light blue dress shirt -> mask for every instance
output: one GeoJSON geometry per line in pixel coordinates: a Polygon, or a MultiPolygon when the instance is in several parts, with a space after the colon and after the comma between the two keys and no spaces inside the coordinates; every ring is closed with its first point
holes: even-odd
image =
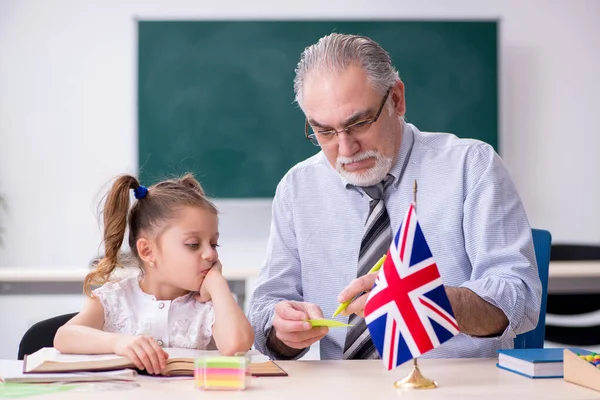
{"type": "MultiPolygon", "coordinates": [[[[423,357],[497,357],[496,349],[512,348],[514,336],[536,328],[540,310],[541,290],[530,227],[521,201],[510,176],[501,159],[489,145],[476,140],[458,138],[452,134],[420,132],[413,124],[405,123],[398,157],[391,171],[394,181],[386,191],[384,199],[390,218],[392,230],[396,232],[413,197],[413,182],[418,180],[417,216],[446,286],[467,288],[503,311],[509,319],[509,326],[500,336],[488,338],[473,337],[461,333],[428,353],[423,357]]],[[[348,184],[328,162],[323,153],[319,153],[295,166],[279,182],[273,202],[271,230],[264,264],[249,305],[249,319],[254,329],[256,347],[265,354],[277,357],[266,345],[267,335],[271,327],[275,304],[283,300],[306,301],[320,305],[326,318],[330,318],[338,305],[336,297],[356,276],[359,249],[369,209],[369,198],[360,188],[348,184]]],[[[329,334],[320,341],[321,359],[341,359],[346,335],[346,329],[330,329],[329,334]]]]}

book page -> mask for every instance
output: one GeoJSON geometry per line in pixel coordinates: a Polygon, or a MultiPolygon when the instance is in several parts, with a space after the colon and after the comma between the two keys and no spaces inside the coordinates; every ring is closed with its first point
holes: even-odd
{"type": "Polygon", "coordinates": [[[92,361],[120,360],[126,360],[126,358],[115,354],[65,354],[61,353],[54,348],[44,348],[41,354],[44,360],[53,362],[68,363],[84,363],[92,361]]]}
{"type": "Polygon", "coordinates": [[[164,348],[164,351],[169,354],[169,361],[171,360],[175,361],[176,360],[192,361],[199,357],[206,356],[218,356],[219,352],[216,350],[201,350],[181,348],[164,348]]]}
{"type": "Polygon", "coordinates": [[[22,361],[14,360],[0,360],[0,381],[7,382],[25,382],[34,383],[57,382],[75,382],[94,381],[117,380],[136,380],[137,372],[131,369],[125,369],[112,371],[92,372],[76,372],[54,373],[23,373],[23,368],[22,361]]]}

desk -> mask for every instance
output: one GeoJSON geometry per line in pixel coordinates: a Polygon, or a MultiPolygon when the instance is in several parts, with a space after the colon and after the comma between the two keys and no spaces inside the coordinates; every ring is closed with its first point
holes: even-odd
{"type": "MultiPolygon", "coordinates": [[[[77,267],[50,267],[52,266],[42,267],[33,268],[25,267],[0,267],[0,282],[69,282],[77,282],[81,283],[90,269],[77,267]]],[[[223,275],[229,280],[243,280],[258,276],[258,269],[223,269],[223,275]]]]}
{"type": "Polygon", "coordinates": [[[315,399],[401,399],[483,399],[489,400],[532,399],[591,399],[600,397],[600,393],[566,382],[562,379],[530,379],[496,368],[494,359],[455,359],[439,360],[425,359],[418,362],[425,377],[437,380],[441,387],[431,390],[400,392],[393,388],[394,381],[405,376],[411,369],[410,362],[390,372],[386,371],[380,360],[342,361],[296,361],[278,362],[289,373],[289,377],[254,378],[250,389],[240,392],[200,392],[194,388],[192,380],[176,381],[162,381],[149,378],[138,378],[139,387],[131,390],[111,392],[81,392],[71,391],[41,396],[40,400],[55,400],[84,399],[89,400],[110,398],[114,400],[137,398],[147,400],[171,398],[178,400],[189,399],[231,398],[305,400],[310,396],[304,389],[318,391],[315,399]]]}
{"type": "Polygon", "coordinates": [[[600,261],[592,260],[590,261],[551,261],[550,264],[549,276],[552,278],[600,278],[600,261]]]}
{"type": "Polygon", "coordinates": [[[600,293],[600,260],[594,261],[550,261],[548,293],[600,293]]]}
{"type": "MultiPolygon", "coordinates": [[[[89,270],[85,268],[63,267],[48,267],[31,268],[25,267],[0,267],[0,294],[70,294],[81,293],[81,283],[89,270]]],[[[574,292],[598,292],[600,285],[600,261],[551,261],[549,272],[549,293],[574,292]]],[[[239,269],[232,269],[226,268],[223,272],[224,276],[231,282],[235,292],[244,299],[245,294],[245,281],[258,277],[259,268],[239,269]]]]}
{"type": "MultiPolygon", "coordinates": [[[[84,268],[54,267],[21,268],[15,267],[0,267],[0,295],[33,295],[78,294],[82,293],[82,283],[86,275],[91,270],[84,268]]],[[[258,270],[236,269],[225,269],[223,272],[224,277],[228,280],[232,292],[236,294],[238,302],[244,308],[246,293],[246,280],[251,279],[258,276],[258,270]]]]}

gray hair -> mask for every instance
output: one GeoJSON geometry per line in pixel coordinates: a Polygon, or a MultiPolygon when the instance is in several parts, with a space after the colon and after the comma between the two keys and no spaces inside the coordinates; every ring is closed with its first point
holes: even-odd
{"type": "Polygon", "coordinates": [[[302,107],[303,84],[308,74],[314,71],[324,71],[336,74],[341,72],[351,65],[356,64],[362,67],[374,89],[382,95],[399,80],[398,71],[393,67],[389,53],[373,40],[363,36],[333,33],[319,39],[317,43],[310,46],[305,49],[295,70],[296,75],[294,81],[295,100],[302,107]]]}

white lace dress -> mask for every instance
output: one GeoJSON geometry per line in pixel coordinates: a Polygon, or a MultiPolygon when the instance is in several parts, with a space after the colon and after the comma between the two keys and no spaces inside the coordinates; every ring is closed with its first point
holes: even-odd
{"type": "Polygon", "coordinates": [[[104,331],[133,335],[144,335],[153,336],[162,347],[172,347],[211,350],[216,349],[212,336],[212,329],[215,319],[212,302],[202,303],[195,300],[192,294],[182,296],[172,301],[157,300],[155,296],[144,293],[139,286],[138,276],[126,278],[116,282],[109,282],[94,290],[93,294],[99,299],[104,309],[104,331]]]}

